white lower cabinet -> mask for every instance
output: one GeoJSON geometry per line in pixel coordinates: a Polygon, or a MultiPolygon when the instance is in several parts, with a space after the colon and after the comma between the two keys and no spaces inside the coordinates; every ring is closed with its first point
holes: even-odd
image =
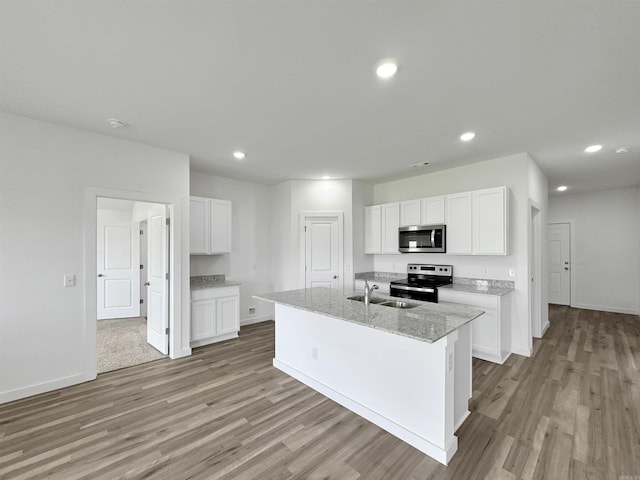
{"type": "Polygon", "coordinates": [[[201,289],[192,291],[191,312],[191,346],[196,347],[237,337],[239,329],[239,287],[235,286],[201,289]]]}
{"type": "Polygon", "coordinates": [[[466,305],[484,310],[484,314],[472,321],[472,353],[473,357],[500,364],[504,363],[511,353],[511,292],[501,296],[457,291],[445,288],[438,289],[439,301],[466,305]]]}

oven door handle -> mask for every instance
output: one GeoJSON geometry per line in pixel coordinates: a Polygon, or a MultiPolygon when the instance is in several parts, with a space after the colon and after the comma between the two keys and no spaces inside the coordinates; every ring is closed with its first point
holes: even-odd
{"type": "Polygon", "coordinates": [[[418,292],[430,293],[434,293],[436,289],[430,288],[417,287],[413,287],[398,285],[391,285],[390,288],[393,289],[418,292]]]}

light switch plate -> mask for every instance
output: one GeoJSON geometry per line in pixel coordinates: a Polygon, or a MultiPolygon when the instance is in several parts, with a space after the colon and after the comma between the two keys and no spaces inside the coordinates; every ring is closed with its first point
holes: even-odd
{"type": "Polygon", "coordinates": [[[66,274],[68,275],[64,275],[64,287],[74,287],[76,284],[76,276],[73,274],[66,274]]]}

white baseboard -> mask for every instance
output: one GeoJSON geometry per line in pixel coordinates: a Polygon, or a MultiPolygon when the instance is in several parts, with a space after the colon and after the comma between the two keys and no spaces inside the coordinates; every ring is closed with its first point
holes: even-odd
{"type": "Polygon", "coordinates": [[[265,322],[263,321],[273,320],[274,316],[272,315],[262,315],[258,316],[252,316],[241,320],[240,323],[241,326],[248,325],[256,323],[265,322]]]}
{"type": "Polygon", "coordinates": [[[548,320],[544,326],[543,324],[541,338],[544,337],[544,336],[546,332],[549,328],[550,327],[550,323],[548,320]]]}
{"type": "Polygon", "coordinates": [[[339,392],[292,367],[274,358],[273,365],[280,370],[303,383],[341,405],[371,422],[443,464],[447,464],[457,450],[457,437],[444,449],[373,410],[362,404],[355,401],[339,392]]]}
{"type": "Polygon", "coordinates": [[[571,307],[576,308],[599,311],[625,314],[638,315],[639,313],[637,309],[631,309],[614,307],[597,305],[581,304],[572,304],[571,307]]]}
{"type": "Polygon", "coordinates": [[[57,379],[4,392],[0,392],[0,404],[10,402],[35,395],[48,392],[78,384],[83,383],[87,380],[83,374],[77,374],[57,379]]]}
{"type": "Polygon", "coordinates": [[[171,359],[176,359],[189,356],[193,353],[191,348],[185,348],[173,353],[170,356],[171,359]]]}
{"type": "Polygon", "coordinates": [[[512,353],[528,357],[531,357],[532,353],[532,349],[528,347],[512,346],[512,353]]]}

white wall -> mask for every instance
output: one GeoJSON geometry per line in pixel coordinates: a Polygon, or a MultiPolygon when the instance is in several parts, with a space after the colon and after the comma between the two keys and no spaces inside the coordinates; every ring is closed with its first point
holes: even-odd
{"type": "MultiPolygon", "coordinates": [[[[514,304],[512,327],[512,347],[514,352],[527,355],[531,352],[532,342],[528,314],[529,309],[528,260],[528,245],[530,178],[529,165],[532,160],[527,154],[523,153],[400,180],[374,185],[374,204],[380,204],[507,185],[510,189],[509,220],[510,227],[509,246],[510,255],[504,256],[465,256],[430,254],[374,255],[374,267],[376,271],[406,272],[407,263],[425,263],[450,264],[454,266],[454,277],[484,278],[515,281],[514,304]],[[511,269],[515,271],[515,276],[511,277],[509,273],[511,269]]],[[[541,174],[538,178],[532,179],[540,196],[546,188],[546,178],[541,174]]]]}
{"type": "Polygon", "coordinates": [[[634,314],[638,314],[640,301],[640,209],[639,188],[624,189],[603,191],[592,193],[551,196],[549,204],[549,223],[570,221],[574,222],[574,246],[572,272],[573,289],[575,296],[571,302],[573,307],[634,314]]]}
{"type": "MultiPolygon", "coordinates": [[[[0,114],[0,309],[0,403],[95,378],[95,240],[96,192],[134,191],[140,200],[163,203],[169,201],[175,205],[173,241],[180,252],[188,220],[181,207],[189,194],[189,156],[156,148],[7,114],[0,114]],[[63,288],[64,274],[76,274],[77,287],[63,288]]],[[[171,260],[174,279],[173,314],[179,322],[185,314],[188,320],[188,257],[179,255],[171,260]]],[[[172,346],[180,355],[188,351],[188,342],[181,325],[172,334],[172,346]]]]}
{"type": "Polygon", "coordinates": [[[373,185],[357,181],[352,181],[352,187],[353,233],[353,272],[368,272],[374,270],[373,255],[364,254],[365,246],[365,222],[364,207],[373,204],[373,185]]]}
{"type": "Polygon", "coordinates": [[[304,288],[304,282],[301,274],[300,247],[300,221],[299,217],[301,212],[314,212],[339,211],[344,213],[344,257],[345,273],[342,279],[346,288],[351,288],[353,281],[353,215],[352,180],[301,180],[284,182],[270,187],[271,211],[271,236],[272,246],[271,251],[273,290],[284,290],[304,288]]]}
{"type": "Polygon", "coordinates": [[[271,290],[270,279],[270,239],[269,230],[270,204],[269,187],[263,185],[195,172],[191,172],[190,182],[191,188],[191,195],[232,201],[232,253],[222,255],[199,255],[190,257],[191,276],[218,274],[225,274],[228,280],[240,282],[240,320],[244,324],[273,318],[273,304],[257,301],[251,297],[259,293],[265,293],[271,290]],[[256,307],[256,315],[249,316],[248,311],[250,307],[256,307]]]}

